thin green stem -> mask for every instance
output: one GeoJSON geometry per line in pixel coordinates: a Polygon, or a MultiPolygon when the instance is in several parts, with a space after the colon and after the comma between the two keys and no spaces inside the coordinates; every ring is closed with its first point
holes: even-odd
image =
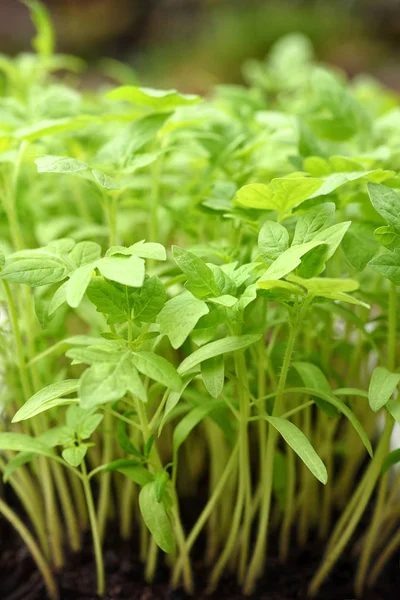
{"type": "MultiPolygon", "coordinates": [[[[278,432],[270,425],[268,429],[267,451],[266,466],[263,481],[263,497],[261,506],[258,533],[244,588],[246,594],[251,594],[254,589],[256,580],[259,576],[262,570],[266,554],[271,505],[274,463],[274,457],[278,436],[278,432]]],[[[273,410],[273,416],[277,416],[281,413],[286,381],[289,370],[295,342],[299,327],[309,306],[309,301],[306,299],[297,315],[295,322],[291,324],[281,372],[278,384],[276,397],[273,410]]]]}
{"type": "Polygon", "coordinates": [[[96,565],[97,579],[97,592],[99,596],[104,596],[105,590],[105,575],[101,543],[93,496],[87,472],[85,461],[83,461],[81,466],[82,478],[82,482],[88,511],[89,519],[92,535],[94,552],[96,565]]]}
{"type": "Polygon", "coordinates": [[[391,436],[393,425],[393,419],[388,419],[383,432],[374,456],[369,466],[366,479],[364,485],[364,491],[359,497],[358,502],[348,523],[335,544],[328,552],[322,564],[312,580],[309,589],[309,594],[314,597],[319,589],[350,540],[369,502],[377,481],[381,472],[382,462],[387,453],[387,449],[391,436]]]}

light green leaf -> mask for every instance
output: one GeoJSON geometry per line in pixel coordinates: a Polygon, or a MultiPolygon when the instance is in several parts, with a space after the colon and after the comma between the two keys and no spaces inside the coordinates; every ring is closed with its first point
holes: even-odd
{"type": "MultiPolygon", "coordinates": [[[[305,386],[310,388],[314,388],[330,395],[331,391],[330,385],[326,377],[319,367],[311,363],[300,361],[293,361],[292,365],[296,370],[302,379],[305,386]]],[[[338,410],[333,406],[319,398],[315,398],[316,404],[325,412],[330,416],[336,418],[339,416],[338,410]]]]}
{"type": "Polygon", "coordinates": [[[176,391],[180,390],[182,382],[174,366],[164,358],[152,352],[145,351],[133,352],[133,362],[137,369],[146,376],[166,386],[166,387],[176,391]]]}
{"type": "Polygon", "coordinates": [[[12,458],[8,460],[3,472],[3,479],[4,483],[8,483],[7,482],[13,474],[19,467],[29,463],[39,455],[29,452],[20,452],[12,458]]]}
{"type": "Polygon", "coordinates": [[[297,268],[301,263],[302,257],[316,247],[325,244],[321,241],[314,241],[313,241],[290,247],[277,258],[260,278],[259,282],[270,280],[278,280],[287,275],[297,268]]]}
{"type": "Polygon", "coordinates": [[[238,301],[238,299],[233,296],[229,294],[225,294],[215,298],[207,298],[207,302],[223,306],[227,308],[232,308],[238,301]]]}
{"type": "Polygon", "coordinates": [[[371,378],[369,388],[368,397],[370,406],[373,411],[376,412],[382,408],[390,399],[393,393],[396,389],[400,381],[400,373],[392,373],[384,367],[377,367],[374,371],[371,378]]]}
{"type": "Polygon", "coordinates": [[[55,34],[50,17],[49,13],[46,7],[43,3],[36,0],[24,0],[30,11],[30,15],[36,29],[36,35],[32,41],[32,45],[36,52],[43,58],[50,58],[54,52],[55,46],[55,34]]]}
{"type": "Polygon", "coordinates": [[[298,274],[302,277],[314,277],[320,274],[325,269],[325,264],[333,255],[336,251],[351,223],[352,222],[345,222],[343,223],[336,224],[323,230],[316,234],[313,241],[318,241],[323,243],[324,245],[310,251],[304,258],[301,263],[298,274]]]}
{"type": "Polygon", "coordinates": [[[244,349],[257,342],[260,338],[262,334],[253,334],[255,335],[232,336],[217,340],[201,347],[184,359],[178,368],[178,373],[182,375],[188,372],[204,361],[220,355],[244,349]]]}
{"type": "Polygon", "coordinates": [[[145,269],[144,260],[136,256],[123,257],[121,256],[112,256],[100,259],[96,265],[101,274],[106,278],[131,287],[139,287],[143,284],[145,273],[145,269]]]}
{"type": "Polygon", "coordinates": [[[247,208],[252,208],[262,210],[268,209],[272,200],[273,194],[271,189],[267,184],[248,184],[239,189],[236,195],[236,201],[247,208]]]}
{"type": "Polygon", "coordinates": [[[107,322],[111,324],[123,323],[128,320],[130,311],[129,304],[129,299],[124,292],[119,289],[111,282],[104,280],[100,277],[92,277],[87,290],[87,295],[89,299],[96,307],[97,311],[109,316],[107,322]]]}
{"type": "Polygon", "coordinates": [[[374,227],[370,223],[356,222],[351,224],[351,225],[343,239],[341,246],[346,257],[351,266],[360,271],[364,269],[372,258],[374,257],[378,249],[378,244],[374,238],[373,231],[374,227]]]}
{"type": "Polygon", "coordinates": [[[164,502],[157,502],[156,489],[154,481],[145,485],[141,490],[139,496],[139,506],[144,522],[154,538],[157,544],[164,552],[169,553],[174,552],[175,548],[175,542],[171,524],[165,508],[164,502]]]}
{"type": "Polygon", "coordinates": [[[201,317],[210,311],[205,302],[195,297],[187,291],[171,299],[166,303],[157,317],[157,323],[159,323],[161,333],[167,335],[173,348],[178,348],[182,345],[201,317]]]}
{"type": "Polygon", "coordinates": [[[179,449],[194,428],[214,411],[223,407],[225,403],[221,400],[214,400],[204,402],[200,405],[193,409],[187,414],[181,420],[174,429],[173,438],[173,446],[174,456],[176,457],[179,449]]]}
{"type": "Polygon", "coordinates": [[[74,446],[67,448],[62,451],[62,456],[67,463],[74,467],[78,467],[82,462],[87,452],[88,448],[86,445],[83,444],[78,446],[74,446]]]}
{"type": "Polygon", "coordinates": [[[156,111],[170,111],[180,106],[189,105],[193,105],[201,100],[200,96],[179,93],[175,90],[160,90],[143,87],[129,86],[121,86],[107,93],[107,97],[112,100],[125,100],[137,105],[146,107],[156,111]]]}
{"type": "Polygon", "coordinates": [[[104,415],[98,413],[94,413],[93,410],[85,410],[77,405],[70,405],[66,412],[66,424],[75,432],[79,439],[84,440],[90,437],[102,421],[104,417],[104,415]]]}
{"type": "Polygon", "coordinates": [[[119,183],[101,171],[96,169],[92,169],[92,173],[95,180],[101,187],[111,191],[120,189],[119,183]]]}
{"type": "Polygon", "coordinates": [[[150,483],[154,480],[154,476],[143,466],[136,461],[131,459],[119,459],[105,465],[105,471],[117,471],[121,473],[127,477],[127,478],[141,486],[145,486],[146,484],[150,483]]]}
{"type": "Polygon", "coordinates": [[[142,258],[153,259],[153,260],[164,261],[166,260],[166,251],[163,245],[158,243],[150,242],[146,242],[143,240],[132,245],[128,249],[132,255],[136,255],[142,258]]]}
{"type": "Polygon", "coordinates": [[[143,286],[132,296],[133,306],[133,315],[135,320],[147,323],[152,323],[163,308],[167,297],[164,286],[159,278],[155,276],[145,279],[143,286]]]}
{"type": "Polygon", "coordinates": [[[326,484],[328,479],[328,475],[324,464],[314,449],[305,435],[292,423],[285,419],[277,417],[267,417],[268,422],[279,432],[288,444],[296,453],[315,477],[322,483],[326,484]]]}
{"type": "Polygon", "coordinates": [[[93,271],[96,266],[96,263],[89,263],[78,268],[72,275],[68,281],[66,287],[66,300],[69,306],[73,308],[77,308],[81,302],[84,296],[88,286],[91,280],[93,271]]]}
{"type": "Polygon", "coordinates": [[[86,170],[89,168],[87,164],[78,160],[68,157],[47,155],[36,159],[35,161],[39,173],[51,172],[54,173],[74,173],[86,170]]]}
{"type": "Polygon", "coordinates": [[[38,439],[25,434],[6,432],[0,432],[0,450],[7,450],[21,452],[26,452],[43,455],[51,458],[55,456],[55,454],[51,447],[47,446],[38,439]]]}
{"type": "Polygon", "coordinates": [[[217,398],[219,397],[224,387],[225,371],[224,360],[222,355],[220,355],[201,362],[201,374],[205,387],[212,397],[217,398]]]}
{"type": "Polygon", "coordinates": [[[243,187],[237,192],[236,198],[239,203],[247,207],[269,210],[276,210],[279,214],[282,217],[307,199],[322,186],[322,180],[319,179],[300,177],[286,178],[274,178],[268,186],[261,184],[250,184],[243,187]]]}
{"type": "MultiPolygon", "coordinates": [[[[396,249],[393,253],[386,253],[378,256],[373,259],[369,262],[368,266],[381,275],[397,285],[400,285],[400,249],[396,249]]],[[[5,272],[3,271],[0,277],[5,272]]]]}
{"type": "Polygon", "coordinates": [[[397,192],[381,184],[369,183],[367,187],[371,201],[375,209],[386,222],[393,227],[395,231],[400,232],[400,197],[397,192]]]}
{"type": "Polygon", "coordinates": [[[101,254],[101,249],[100,245],[94,242],[88,241],[83,241],[76,244],[69,254],[68,257],[75,267],[78,268],[87,264],[92,263],[96,261],[100,258],[101,254]]]}
{"type": "Polygon", "coordinates": [[[331,202],[327,203],[321,204],[319,206],[300,215],[296,225],[292,246],[312,241],[319,232],[333,224],[333,222],[335,211],[335,204],[331,202]]]}
{"type": "Polygon", "coordinates": [[[13,423],[19,422],[28,419],[57,405],[62,404],[67,404],[75,400],[65,398],[64,396],[67,396],[77,391],[79,386],[79,380],[75,379],[68,379],[66,380],[51,384],[34,394],[16,413],[12,420],[13,423]]]}
{"type": "Polygon", "coordinates": [[[0,278],[4,278],[11,282],[25,284],[35,287],[59,282],[66,278],[68,271],[67,266],[56,258],[49,257],[32,258],[17,260],[8,263],[3,269],[0,274],[0,278]]]}
{"type": "Polygon", "coordinates": [[[80,380],[79,395],[81,402],[81,407],[85,409],[90,409],[102,404],[120,399],[129,391],[140,398],[144,403],[147,399],[143,385],[137,373],[131,352],[122,354],[118,362],[111,363],[96,363],[84,372],[80,380]]]}
{"type": "Polygon", "coordinates": [[[329,403],[340,411],[348,419],[359,436],[371,457],[373,456],[372,446],[364,429],[360,422],[351,409],[343,402],[332,393],[325,393],[324,391],[313,388],[307,388],[309,387],[303,389],[304,392],[314,396],[316,396],[329,403]]]}
{"type": "Polygon", "coordinates": [[[400,249],[400,233],[395,231],[392,226],[383,226],[378,228],[374,232],[374,237],[377,242],[392,251],[395,251],[396,249],[400,249]]]}
{"type": "Polygon", "coordinates": [[[193,253],[176,246],[173,246],[173,255],[176,262],[180,269],[187,277],[187,282],[186,287],[193,295],[199,298],[204,298],[209,296],[216,297],[220,295],[220,291],[215,280],[213,273],[209,267],[199,258],[193,253]]]}
{"type": "Polygon", "coordinates": [[[58,287],[48,307],[48,315],[51,316],[62,304],[66,303],[66,290],[68,282],[69,281],[65,281],[62,285],[58,287]]]}
{"type": "MultiPolygon", "coordinates": [[[[52,135],[64,132],[73,131],[85,128],[90,124],[98,122],[98,118],[93,116],[87,116],[81,115],[79,116],[74,116],[57,119],[47,119],[17,130],[14,134],[14,137],[18,139],[25,139],[29,141],[33,141],[49,135],[52,135]]],[[[65,171],[58,171],[57,167],[48,171],[46,170],[40,172],[75,172],[73,167],[71,171],[68,167],[65,171]]],[[[66,157],[51,157],[54,158],[68,158],[66,157]]],[[[77,171],[84,170],[78,167],[77,171]]]]}
{"type": "Polygon", "coordinates": [[[280,224],[269,220],[264,223],[259,233],[258,240],[258,247],[264,261],[274,261],[285,251],[289,248],[289,234],[286,228],[280,224]]]}

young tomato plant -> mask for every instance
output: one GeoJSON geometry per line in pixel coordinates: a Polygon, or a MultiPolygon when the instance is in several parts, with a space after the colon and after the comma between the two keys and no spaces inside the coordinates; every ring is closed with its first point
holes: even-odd
{"type": "Polygon", "coordinates": [[[54,53],[54,32],[43,5],[27,1],[37,30],[32,54],[1,58],[0,265],[1,404],[0,469],[17,502],[0,498],[0,512],[22,537],[41,572],[50,598],[59,597],[54,572],[63,568],[68,552],[80,552],[83,531],[91,530],[99,596],[106,591],[103,549],[108,526],[117,528],[122,539],[134,539],[147,581],[152,582],[163,552],[171,573],[171,586],[195,592],[192,552],[201,536],[210,592],[217,588],[223,573],[230,572],[247,596],[255,590],[275,537],[280,559],[285,562],[294,543],[303,548],[316,535],[326,552],[309,586],[310,595],[316,594],[345,548],[363,531],[354,583],[357,594],[373,584],[399,545],[397,496],[400,478],[388,472],[400,458],[394,435],[399,422],[398,297],[400,280],[399,97],[369,79],[349,83],[337,71],[316,65],[308,40],[296,34],[278,41],[266,61],[244,64],[247,86],[219,86],[210,99],[129,85],[88,93],[78,91],[82,60],[54,53]],[[182,508],[188,502],[193,503],[195,519],[189,527],[182,508]],[[363,516],[371,505],[373,517],[366,525],[363,516]],[[207,493],[197,494],[207,480],[207,493]]]}

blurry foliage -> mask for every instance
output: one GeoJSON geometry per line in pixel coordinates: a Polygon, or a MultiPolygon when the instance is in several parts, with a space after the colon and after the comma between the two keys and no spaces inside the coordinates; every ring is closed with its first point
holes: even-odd
{"type": "MultiPolygon", "coordinates": [[[[140,80],[150,85],[172,86],[189,91],[205,92],[217,82],[240,82],[242,78],[239,65],[249,58],[263,58],[276,40],[289,32],[298,31],[307,35],[312,41],[319,59],[338,65],[351,75],[364,71],[372,72],[393,87],[399,87],[399,78],[396,60],[400,38],[400,3],[395,0],[118,0],[46,0],[55,21],[59,50],[80,55],[89,62],[92,71],[110,72],[109,64],[96,65],[99,58],[106,55],[130,63],[138,73],[140,80]]],[[[31,31],[23,5],[16,0],[1,0],[0,5],[0,30],[1,50],[10,53],[27,49],[31,31]]],[[[134,84],[132,71],[120,67],[118,71],[117,80],[134,84]]],[[[112,69],[115,73],[117,64],[112,69]]]]}

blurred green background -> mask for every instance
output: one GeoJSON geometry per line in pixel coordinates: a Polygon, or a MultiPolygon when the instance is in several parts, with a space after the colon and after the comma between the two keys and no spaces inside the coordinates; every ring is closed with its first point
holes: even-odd
{"type": "MultiPolygon", "coordinates": [[[[263,58],[273,42],[283,34],[299,30],[308,35],[313,42],[319,59],[337,65],[352,76],[362,71],[371,73],[388,85],[400,91],[400,0],[45,0],[56,26],[58,50],[82,56],[88,63],[87,82],[95,84],[98,72],[109,72],[111,64],[98,61],[105,56],[129,63],[133,70],[111,68],[123,82],[135,82],[135,73],[142,84],[158,87],[176,87],[183,91],[204,93],[217,82],[241,82],[241,64],[248,58],[263,58]]],[[[17,0],[0,0],[0,52],[11,54],[28,50],[33,32],[27,9],[17,0]]]]}

